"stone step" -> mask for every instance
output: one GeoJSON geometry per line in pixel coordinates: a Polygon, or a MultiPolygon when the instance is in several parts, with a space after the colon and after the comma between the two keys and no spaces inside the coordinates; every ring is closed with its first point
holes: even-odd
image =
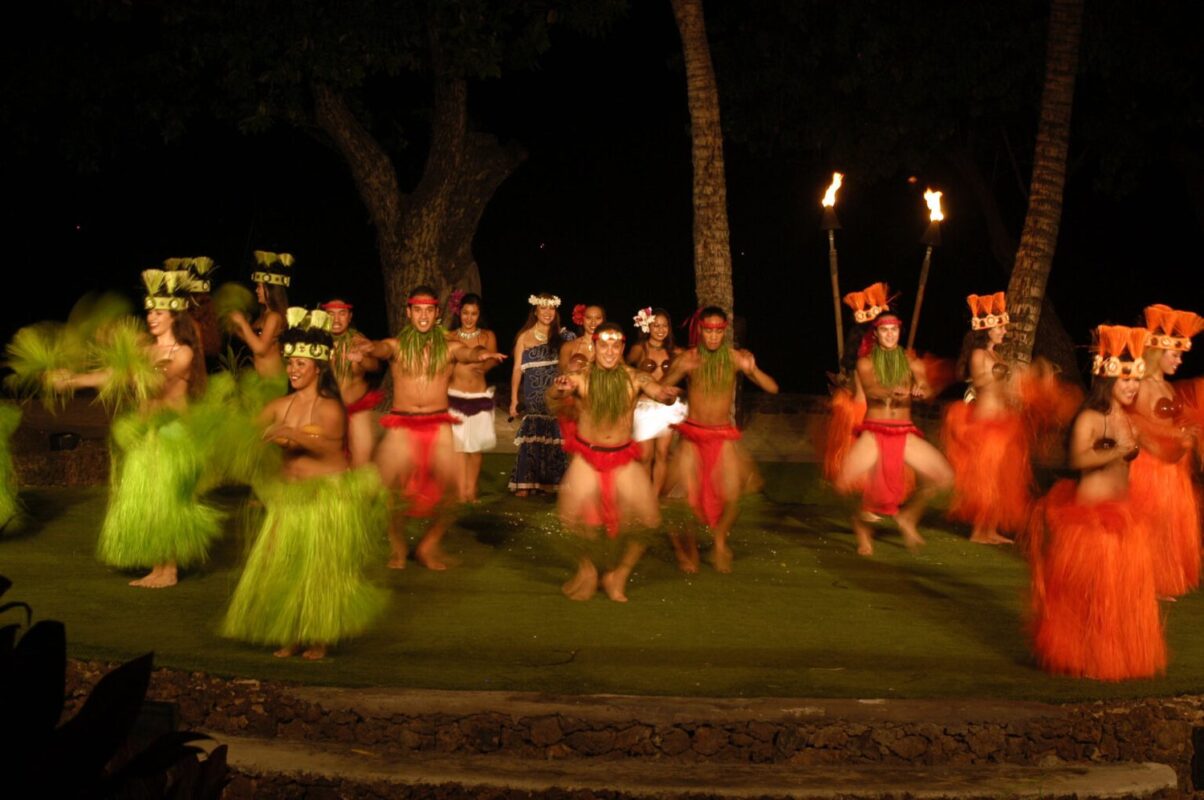
{"type": "Polygon", "coordinates": [[[225,793],[227,799],[311,796],[350,797],[499,797],[664,798],[691,797],[740,798],[925,798],[1141,798],[1173,795],[1178,787],[1172,767],[1157,763],[1071,764],[1028,766],[997,764],[933,767],[890,765],[811,766],[696,763],[644,760],[529,760],[504,756],[406,757],[358,746],[327,743],[316,746],[305,742],[214,734],[217,742],[228,746],[227,760],[237,775],[225,793]]]}

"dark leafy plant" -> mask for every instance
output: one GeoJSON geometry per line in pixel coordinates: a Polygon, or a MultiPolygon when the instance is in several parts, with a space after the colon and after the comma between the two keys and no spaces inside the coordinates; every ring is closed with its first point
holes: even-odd
{"type": "MultiPolygon", "coordinates": [[[[20,601],[0,603],[0,614],[23,610],[25,621],[0,626],[0,797],[102,798],[177,798],[181,800],[217,800],[227,781],[226,746],[219,746],[206,756],[195,743],[208,737],[189,731],[163,733],[139,750],[130,737],[145,700],[154,662],[151,652],[117,667],[100,680],[74,717],[59,725],[65,705],[66,641],[63,623],[43,619],[33,624],[31,607],[20,601]]],[[[11,588],[12,582],[0,575],[0,599],[11,588]]]]}

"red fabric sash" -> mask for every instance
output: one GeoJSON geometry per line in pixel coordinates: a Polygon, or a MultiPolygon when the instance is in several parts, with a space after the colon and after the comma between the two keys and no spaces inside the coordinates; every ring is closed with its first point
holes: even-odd
{"type": "Polygon", "coordinates": [[[393,410],[380,419],[381,426],[388,428],[406,428],[410,433],[414,467],[406,484],[403,488],[403,496],[411,503],[405,514],[414,517],[430,517],[443,496],[443,487],[431,473],[431,454],[435,437],[444,424],[459,424],[459,420],[453,417],[444,410],[427,414],[410,414],[393,410]]]}
{"type": "Polygon", "coordinates": [[[600,516],[609,538],[616,538],[619,532],[619,515],[615,495],[614,470],[640,458],[640,447],[633,440],[614,448],[608,447],[600,449],[580,437],[574,431],[573,435],[564,439],[563,448],[567,453],[579,455],[598,473],[600,484],[600,516]]]}
{"type": "Polygon", "coordinates": [[[908,433],[924,438],[922,432],[909,420],[873,420],[867,419],[854,430],[857,435],[867,430],[874,435],[879,451],[879,457],[870,473],[868,482],[863,494],[863,508],[876,514],[896,515],[907,491],[904,470],[904,450],[908,433]]]}
{"type": "Polygon", "coordinates": [[[696,447],[699,458],[698,474],[700,490],[698,499],[691,498],[691,503],[698,518],[707,525],[712,527],[718,523],[724,509],[725,501],[715,483],[714,475],[722,450],[724,442],[738,440],[742,437],[740,431],[732,425],[708,426],[687,419],[685,422],[671,426],[696,447]]]}
{"type": "Polygon", "coordinates": [[[385,390],[377,389],[369,391],[360,399],[346,406],[346,411],[349,416],[374,409],[385,398],[385,390]]]}

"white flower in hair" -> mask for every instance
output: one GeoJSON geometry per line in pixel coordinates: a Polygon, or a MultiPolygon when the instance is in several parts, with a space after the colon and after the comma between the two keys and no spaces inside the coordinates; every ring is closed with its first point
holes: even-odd
{"type": "Polygon", "coordinates": [[[548,297],[540,297],[534,294],[529,296],[528,301],[530,305],[538,307],[546,307],[557,308],[561,303],[560,297],[554,296],[548,297]]]}
{"type": "Polygon", "coordinates": [[[651,323],[654,319],[653,311],[651,307],[646,307],[639,310],[633,318],[635,324],[645,335],[649,332],[651,323]]]}

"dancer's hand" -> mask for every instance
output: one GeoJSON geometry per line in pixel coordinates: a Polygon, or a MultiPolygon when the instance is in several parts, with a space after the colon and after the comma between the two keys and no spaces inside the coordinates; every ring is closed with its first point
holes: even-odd
{"type": "Polygon", "coordinates": [[[495,360],[499,363],[507,358],[507,354],[491,351],[484,351],[478,354],[477,359],[478,362],[483,362],[489,360],[495,360]]]}
{"type": "Polygon", "coordinates": [[[512,400],[512,401],[509,407],[509,413],[508,415],[511,420],[519,416],[519,412],[517,400],[512,400]]]}
{"type": "Polygon", "coordinates": [[[70,370],[64,369],[57,369],[49,372],[49,380],[55,391],[62,392],[74,387],[74,375],[70,370]]]}
{"type": "Polygon", "coordinates": [[[682,395],[682,389],[676,386],[668,387],[662,385],[657,399],[664,404],[671,405],[682,395]]]}

